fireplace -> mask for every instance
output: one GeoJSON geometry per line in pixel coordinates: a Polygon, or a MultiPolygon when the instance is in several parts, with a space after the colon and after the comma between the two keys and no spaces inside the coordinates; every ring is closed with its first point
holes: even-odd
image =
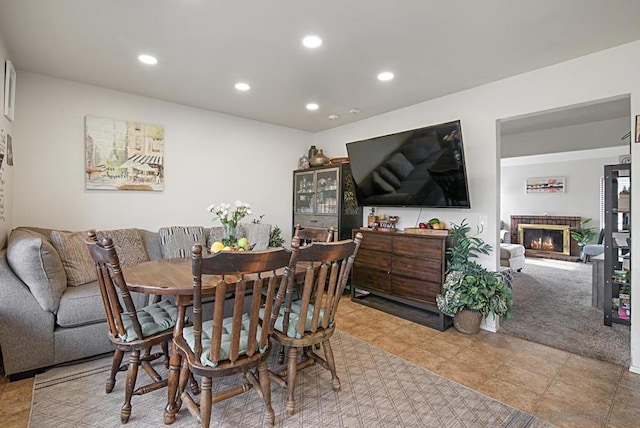
{"type": "Polygon", "coordinates": [[[526,255],[570,261],[579,261],[580,250],[575,239],[571,238],[570,231],[580,227],[581,217],[577,216],[523,215],[511,215],[510,238],[512,243],[518,243],[526,247],[526,255]],[[526,245],[524,241],[524,234],[519,225],[527,226],[522,229],[545,229],[549,232],[546,241],[542,236],[538,237],[537,242],[532,245],[526,245]],[[532,246],[539,246],[539,249],[533,249],[532,246]],[[559,237],[560,233],[562,233],[562,238],[559,237]],[[558,247],[561,243],[562,248],[558,247]],[[553,249],[549,248],[553,245],[553,249]]]}
{"type": "Polygon", "coordinates": [[[566,225],[523,224],[518,224],[518,234],[519,242],[524,246],[528,253],[532,254],[545,255],[558,254],[570,256],[570,228],[566,225]]]}

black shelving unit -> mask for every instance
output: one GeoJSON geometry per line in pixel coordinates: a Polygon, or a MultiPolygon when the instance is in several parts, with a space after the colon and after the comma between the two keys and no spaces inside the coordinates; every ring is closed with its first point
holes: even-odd
{"type": "Polygon", "coordinates": [[[631,164],[619,164],[604,166],[605,180],[605,229],[604,244],[605,248],[604,277],[604,324],[610,326],[614,323],[630,325],[630,312],[627,312],[625,306],[630,307],[630,272],[627,272],[625,279],[615,278],[615,270],[629,270],[630,266],[626,260],[630,258],[630,241],[631,237],[630,224],[630,200],[623,206],[619,204],[621,191],[625,185],[630,190],[631,164]]]}

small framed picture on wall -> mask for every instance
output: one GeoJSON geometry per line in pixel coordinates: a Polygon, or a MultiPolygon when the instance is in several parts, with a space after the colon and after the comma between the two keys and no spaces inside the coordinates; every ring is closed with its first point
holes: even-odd
{"type": "Polygon", "coordinates": [[[635,130],[635,141],[636,143],[640,143],[640,115],[636,115],[635,130]]]}

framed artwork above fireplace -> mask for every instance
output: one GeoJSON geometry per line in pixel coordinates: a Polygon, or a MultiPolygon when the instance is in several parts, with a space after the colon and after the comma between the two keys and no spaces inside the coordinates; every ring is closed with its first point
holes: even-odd
{"type": "Polygon", "coordinates": [[[555,177],[544,177],[526,178],[526,193],[565,193],[565,177],[553,176],[555,177]]]}

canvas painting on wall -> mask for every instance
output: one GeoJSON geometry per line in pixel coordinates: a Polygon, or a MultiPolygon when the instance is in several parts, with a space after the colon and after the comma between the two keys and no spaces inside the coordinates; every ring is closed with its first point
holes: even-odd
{"type": "Polygon", "coordinates": [[[164,127],[160,125],[147,124],[138,122],[91,116],[87,115],[85,119],[85,188],[93,190],[131,190],[160,191],[164,190],[164,127]]]}
{"type": "Polygon", "coordinates": [[[535,178],[526,178],[526,193],[561,193],[565,192],[565,177],[539,177],[535,178]]]}

